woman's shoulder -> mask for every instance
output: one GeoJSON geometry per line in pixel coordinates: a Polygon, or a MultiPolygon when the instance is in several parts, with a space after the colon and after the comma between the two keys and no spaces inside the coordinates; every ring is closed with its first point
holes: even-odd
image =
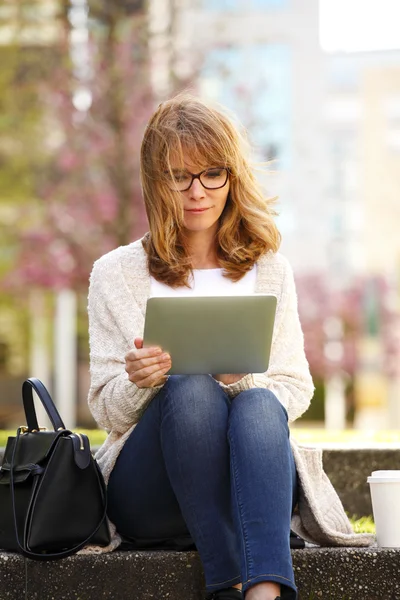
{"type": "Polygon", "coordinates": [[[265,272],[265,274],[269,276],[274,275],[283,279],[285,279],[288,273],[292,273],[292,268],[289,261],[286,256],[285,256],[279,252],[268,251],[262,255],[257,262],[258,269],[265,272]]]}
{"type": "Polygon", "coordinates": [[[147,256],[140,239],[125,246],[121,246],[101,256],[94,264],[90,277],[89,296],[93,301],[100,296],[103,302],[106,298],[111,304],[115,302],[119,305],[125,300],[131,304],[133,296],[144,313],[146,300],[149,293],[149,279],[147,265],[147,256]]]}
{"type": "Polygon", "coordinates": [[[269,293],[277,296],[278,301],[285,295],[289,293],[293,286],[293,274],[292,269],[288,260],[285,256],[280,253],[275,253],[270,251],[262,255],[257,262],[257,292],[269,293]]]}
{"type": "Polygon", "coordinates": [[[93,268],[93,272],[101,272],[101,273],[114,271],[122,266],[128,261],[132,266],[132,261],[137,263],[146,259],[146,255],[142,243],[142,238],[141,238],[127,245],[121,246],[112,250],[105,254],[95,261],[93,268]]]}

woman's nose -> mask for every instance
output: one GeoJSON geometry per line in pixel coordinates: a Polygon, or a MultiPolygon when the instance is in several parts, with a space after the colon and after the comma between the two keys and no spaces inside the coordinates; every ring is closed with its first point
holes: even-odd
{"type": "Polygon", "coordinates": [[[195,178],[197,179],[194,179],[191,186],[189,190],[190,195],[195,198],[199,197],[203,197],[205,193],[205,189],[202,185],[199,179],[195,178]]]}

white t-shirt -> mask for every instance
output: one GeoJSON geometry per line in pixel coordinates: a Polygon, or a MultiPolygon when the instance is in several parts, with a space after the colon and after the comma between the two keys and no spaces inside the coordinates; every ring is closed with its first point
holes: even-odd
{"type": "Polygon", "coordinates": [[[238,295],[251,295],[255,293],[256,275],[256,264],[250,269],[241,280],[234,282],[223,276],[223,268],[205,269],[197,269],[193,270],[193,278],[191,282],[191,288],[185,287],[173,288],[151,277],[151,297],[182,296],[189,296],[238,295]]]}

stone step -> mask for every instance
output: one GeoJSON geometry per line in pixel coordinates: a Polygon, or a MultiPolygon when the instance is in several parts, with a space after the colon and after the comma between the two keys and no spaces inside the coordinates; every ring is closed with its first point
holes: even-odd
{"type": "MultiPolygon", "coordinates": [[[[26,560],[19,555],[0,553],[0,600],[19,600],[24,597],[33,600],[191,600],[203,600],[204,594],[203,572],[198,554],[194,552],[125,552],[118,551],[104,555],[78,555],[54,562],[41,562],[26,560]]],[[[358,548],[308,548],[300,550],[292,550],[293,563],[300,600],[381,600],[385,598],[392,600],[400,600],[400,549],[358,548]]]]}
{"type": "MultiPolygon", "coordinates": [[[[371,448],[353,448],[344,447],[340,448],[323,448],[323,461],[325,470],[336,490],[347,512],[352,516],[360,517],[372,514],[370,494],[367,478],[373,470],[383,470],[400,469],[400,448],[377,447],[371,448]]],[[[0,465],[4,449],[0,448],[0,465]]]]}

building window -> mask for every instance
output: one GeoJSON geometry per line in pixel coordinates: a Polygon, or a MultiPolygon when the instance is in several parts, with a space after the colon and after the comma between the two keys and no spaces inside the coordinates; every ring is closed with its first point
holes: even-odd
{"type": "Polygon", "coordinates": [[[236,114],[249,132],[252,144],[260,160],[276,160],[275,169],[285,170],[290,168],[292,143],[291,134],[291,61],[290,48],[283,44],[264,44],[242,47],[230,47],[214,50],[209,53],[200,81],[201,91],[203,95],[224,104],[236,114]]]}

